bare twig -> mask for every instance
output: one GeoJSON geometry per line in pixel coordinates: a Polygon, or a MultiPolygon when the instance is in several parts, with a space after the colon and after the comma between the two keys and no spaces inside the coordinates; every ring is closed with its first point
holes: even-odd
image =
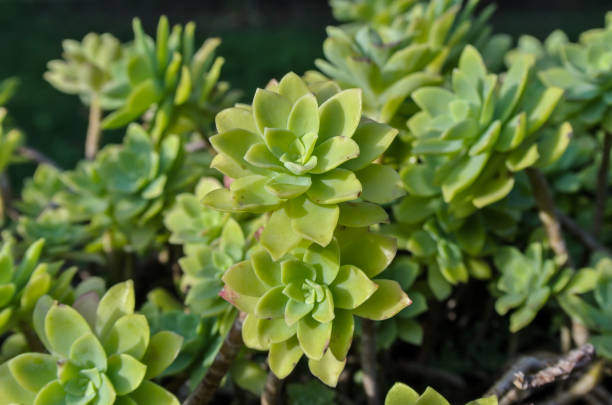
{"type": "Polygon", "coordinates": [[[241,335],[242,331],[243,314],[239,314],[233,324],[231,329],[225,339],[213,363],[208,370],[205,376],[184,403],[184,405],[205,405],[209,403],[220,384],[222,379],[227,373],[232,362],[236,356],[242,344],[242,339],[241,335]]]}
{"type": "Polygon", "coordinates": [[[12,203],[13,195],[11,186],[10,181],[6,173],[0,173],[0,215],[6,215],[13,220],[17,220],[19,216],[18,212],[14,208],[12,203]]]}
{"type": "Polygon", "coordinates": [[[599,242],[596,237],[585,230],[571,218],[563,213],[557,210],[557,216],[564,228],[577,237],[582,244],[589,249],[593,251],[600,251],[604,253],[609,256],[612,256],[612,251],[611,251],[599,242]]]}
{"type": "Polygon", "coordinates": [[[556,395],[551,399],[541,404],[542,405],[565,405],[570,404],[592,391],[599,383],[603,375],[603,366],[604,362],[601,360],[592,365],[588,371],[576,382],[571,386],[569,390],[561,392],[556,395]]]}
{"type": "Polygon", "coordinates": [[[93,96],[91,100],[89,114],[89,120],[86,139],[85,152],[86,159],[93,159],[97,153],[100,141],[100,126],[102,111],[97,96],[93,96]]]}
{"type": "Polygon", "coordinates": [[[608,182],[610,162],[610,154],[612,146],[612,134],[606,132],[604,136],[602,154],[602,158],[598,172],[597,181],[595,211],[593,225],[593,233],[596,238],[600,236],[602,224],[603,224],[606,210],[608,190],[608,182]]]}
{"type": "Polygon", "coordinates": [[[583,367],[593,361],[595,356],[595,350],[592,344],[585,344],[579,348],[572,350],[552,364],[532,375],[526,375],[522,372],[517,373],[514,381],[514,385],[521,390],[525,390],[532,389],[555,382],[556,381],[568,378],[575,369],[583,367]]]}
{"type": "Polygon", "coordinates": [[[459,375],[453,372],[428,366],[417,362],[400,362],[398,365],[399,369],[406,374],[424,377],[429,380],[436,380],[457,390],[463,390],[467,389],[467,385],[464,379],[459,375]]]}
{"type": "Polygon", "coordinates": [[[39,151],[33,148],[25,146],[18,147],[19,154],[25,158],[31,160],[40,164],[46,164],[55,168],[59,170],[59,166],[56,162],[39,151]]]}
{"type": "Polygon", "coordinates": [[[381,405],[381,400],[379,385],[377,379],[376,340],[375,334],[376,328],[374,321],[366,319],[364,319],[362,323],[361,346],[361,364],[363,372],[363,382],[364,388],[369,405],[381,405]]]}
{"type": "Polygon", "coordinates": [[[490,388],[484,396],[489,396],[494,395],[500,398],[508,392],[512,390],[515,377],[517,373],[525,373],[545,367],[546,363],[544,361],[534,357],[528,356],[519,358],[517,362],[510,367],[507,372],[503,374],[501,378],[490,388]]]}
{"type": "Polygon", "coordinates": [[[549,185],[545,178],[539,170],[532,168],[526,170],[531,186],[534,197],[539,210],[539,216],[541,221],[545,228],[552,249],[557,257],[557,261],[560,266],[568,264],[571,266],[571,261],[556,213],[551,190],[549,185]]]}
{"type": "Polygon", "coordinates": [[[499,405],[508,405],[516,403],[529,396],[534,389],[562,380],[566,379],[575,371],[584,367],[592,362],[595,358],[595,352],[594,347],[590,344],[586,344],[561,356],[550,360],[531,357],[523,357],[488,391],[486,395],[496,395],[499,399],[499,405]]]}
{"type": "Polygon", "coordinates": [[[271,371],[269,371],[261,399],[261,405],[275,405],[283,402],[280,401],[281,395],[283,382],[271,371]]]}

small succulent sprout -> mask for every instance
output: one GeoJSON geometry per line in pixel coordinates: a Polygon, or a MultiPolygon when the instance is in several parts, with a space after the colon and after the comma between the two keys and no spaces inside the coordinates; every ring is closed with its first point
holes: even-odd
{"type": "MultiPolygon", "coordinates": [[[[417,392],[407,385],[402,383],[395,383],[386,395],[384,405],[450,405],[450,403],[440,394],[429,386],[420,396],[417,392]]],[[[497,405],[498,403],[497,397],[493,396],[485,398],[481,398],[467,403],[466,405],[497,405]]]]}
{"type": "Polygon", "coordinates": [[[23,143],[23,135],[18,129],[5,129],[4,121],[7,115],[7,109],[0,107],[0,173],[4,172],[7,166],[14,161],[16,149],[23,143]]]}
{"type": "Polygon", "coordinates": [[[421,269],[418,263],[408,256],[397,256],[391,264],[379,277],[397,281],[402,289],[411,298],[411,304],[402,310],[394,317],[377,324],[376,344],[380,348],[388,349],[398,339],[411,344],[417,345],[421,345],[423,338],[423,329],[419,323],[415,318],[427,310],[427,299],[425,294],[415,287],[415,282],[421,273],[421,269]]]}
{"type": "Polygon", "coordinates": [[[185,312],[182,303],[177,300],[165,290],[158,288],[149,292],[147,301],[142,307],[140,312],[146,316],[152,334],[164,331],[170,331],[179,335],[184,339],[179,353],[175,360],[162,372],[161,376],[175,375],[185,371],[202,359],[202,352],[208,347],[216,344],[215,335],[212,329],[212,320],[204,320],[197,314],[185,312]]]}
{"type": "Polygon", "coordinates": [[[141,250],[149,244],[161,222],[161,211],[173,197],[172,190],[179,159],[181,159],[182,143],[178,136],[170,135],[162,141],[157,149],[148,133],[137,124],[131,124],[128,128],[123,144],[107,146],[99,153],[96,161],[98,175],[102,180],[110,201],[110,210],[112,218],[118,225],[119,229],[127,235],[129,242],[135,250],[141,250]]]}
{"type": "Polygon", "coordinates": [[[302,79],[294,73],[289,73],[278,83],[270,85],[269,90],[257,89],[252,106],[237,106],[223,111],[215,117],[219,134],[209,138],[217,153],[211,165],[234,180],[228,188],[211,191],[204,199],[205,204],[222,211],[239,212],[270,213],[270,219],[261,236],[261,243],[276,260],[305,239],[326,247],[331,241],[344,203],[359,200],[379,204],[391,201],[403,194],[397,173],[391,167],[373,163],[389,146],[397,134],[396,130],[385,125],[362,119],[361,90],[351,89],[332,94],[313,93],[302,79]]]}
{"type": "Polygon", "coordinates": [[[609,293],[612,289],[612,261],[608,258],[602,258],[596,264],[594,268],[584,268],[575,273],[563,291],[558,297],[559,302],[564,311],[574,320],[586,326],[590,333],[589,341],[595,346],[597,354],[607,359],[612,359],[612,298],[609,293]]]}
{"type": "Polygon", "coordinates": [[[509,311],[514,310],[510,317],[510,331],[514,333],[528,325],[536,316],[539,311],[548,301],[550,297],[561,292],[568,282],[569,269],[560,272],[553,259],[547,259],[542,244],[538,243],[531,243],[524,254],[514,247],[507,246],[500,249],[494,256],[494,262],[501,275],[496,286],[501,293],[495,304],[496,311],[501,315],[506,315],[509,311]]]}
{"type": "Polygon", "coordinates": [[[71,290],[70,283],[77,269],[73,268],[67,269],[60,274],[61,263],[45,263],[39,261],[45,241],[40,239],[28,247],[19,262],[14,259],[13,252],[13,241],[4,242],[0,250],[0,334],[12,329],[19,330],[23,324],[31,321],[32,313],[39,298],[45,294],[49,294],[62,301],[71,300],[71,290]]]}
{"type": "Polygon", "coordinates": [[[208,136],[214,114],[222,108],[235,102],[239,96],[238,92],[230,91],[228,83],[219,81],[222,66],[224,62],[223,58],[214,56],[214,52],[221,42],[218,38],[212,38],[205,41],[199,49],[195,49],[195,25],[192,21],[184,26],[176,25],[170,29],[167,17],[162,16],[159,21],[155,40],[146,35],[139,19],[133,19],[134,42],[127,66],[122,74],[127,76],[127,93],[120,108],[108,115],[103,121],[103,127],[108,129],[121,127],[140,118],[143,114],[152,108],[154,118],[150,134],[157,140],[170,133],[185,133],[195,131],[208,136]]]}
{"type": "Polygon", "coordinates": [[[8,101],[12,98],[16,91],[19,86],[20,82],[18,78],[14,77],[10,77],[0,81],[0,107],[6,105],[8,101]]]}
{"type": "Polygon", "coordinates": [[[93,316],[87,319],[73,308],[56,302],[47,296],[38,301],[34,315],[34,328],[50,354],[34,353],[21,354],[0,366],[0,375],[3,383],[0,387],[0,397],[9,403],[32,404],[45,404],[68,403],[111,405],[115,403],[179,404],[178,400],[168,391],[149,380],[161,374],[175,359],[181,346],[182,338],[172,332],[162,331],[151,336],[145,316],[134,313],[134,294],[132,282],[128,281],[114,286],[102,298],[93,316]]]}
{"type": "Polygon", "coordinates": [[[224,187],[217,179],[205,177],[200,180],[196,186],[194,193],[184,193],[177,195],[174,206],[164,213],[164,223],[171,234],[169,241],[174,244],[206,244],[211,242],[220,236],[227,215],[210,208],[204,207],[201,202],[205,196],[211,191],[224,187]]]}
{"type": "Polygon", "coordinates": [[[541,72],[539,76],[543,82],[550,86],[558,86],[566,91],[564,107],[560,112],[565,118],[570,120],[577,130],[582,130],[591,128],[602,129],[608,132],[612,132],[612,109],[610,102],[612,91],[612,31],[612,19],[608,15],[606,27],[587,31],[582,34],[578,43],[565,43],[560,48],[561,64],[541,72]]]}
{"type": "MultiPolygon", "coordinates": [[[[502,199],[514,188],[515,173],[535,165],[543,167],[557,160],[565,151],[571,135],[571,127],[567,122],[559,126],[544,127],[563,95],[563,89],[556,87],[545,88],[530,78],[534,60],[527,55],[517,60],[505,75],[502,84],[498,76],[488,73],[482,58],[475,48],[468,46],[462,53],[458,67],[452,73],[451,89],[436,87],[421,88],[413,94],[413,99],[422,110],[408,121],[408,127],[413,136],[412,151],[413,156],[435,156],[441,158],[431,176],[433,187],[438,186],[444,201],[450,204],[451,213],[458,216],[466,216],[479,209],[502,199]]],[[[416,162],[410,164],[421,165],[416,162]]]]}
{"type": "Polygon", "coordinates": [[[268,362],[272,371],[281,379],[289,375],[304,354],[307,358],[311,372],[329,386],[335,386],[346,361],[354,330],[354,316],[376,320],[388,319],[410,304],[410,300],[396,281],[384,279],[373,279],[387,267],[395,255],[396,243],[392,238],[370,232],[365,228],[344,228],[338,230],[330,243],[325,248],[315,243],[303,244],[276,263],[264,249],[253,251],[250,259],[234,265],[223,276],[224,285],[223,297],[247,314],[242,331],[243,340],[248,347],[261,350],[269,350],[268,362]]]}
{"type": "Polygon", "coordinates": [[[105,109],[116,108],[125,96],[126,83],[118,73],[127,62],[126,57],[128,52],[118,39],[108,33],[100,34],[90,33],[85,36],[81,42],[74,40],[64,40],[62,44],[63,48],[63,60],[53,60],[48,63],[48,71],[44,73],[44,78],[57,89],[65,93],[78,95],[85,104],[91,104],[94,98],[105,109]]]}

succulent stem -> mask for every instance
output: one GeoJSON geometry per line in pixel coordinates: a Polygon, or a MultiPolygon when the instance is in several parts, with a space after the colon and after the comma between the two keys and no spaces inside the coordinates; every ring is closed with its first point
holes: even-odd
{"type": "Polygon", "coordinates": [[[275,374],[271,371],[269,371],[263,393],[261,399],[261,405],[275,405],[283,402],[280,399],[283,384],[282,380],[278,379],[275,374]]]}
{"type": "Polygon", "coordinates": [[[18,150],[20,155],[27,159],[31,160],[39,164],[46,164],[55,168],[58,169],[60,168],[58,164],[52,159],[42,153],[38,150],[27,146],[21,146],[18,150]]]}
{"type": "Polygon", "coordinates": [[[97,96],[93,96],[91,100],[90,108],[89,113],[89,120],[86,139],[85,151],[85,155],[87,159],[93,159],[95,156],[98,150],[100,139],[101,108],[97,96]]]}
{"type": "Polygon", "coordinates": [[[377,380],[376,341],[376,326],[373,320],[363,319],[362,322],[361,345],[361,362],[363,373],[363,383],[368,402],[369,405],[380,405],[381,403],[380,388],[377,380]]]}
{"type": "Polygon", "coordinates": [[[593,227],[593,235],[597,238],[600,236],[601,230],[605,215],[606,205],[608,190],[608,183],[610,160],[610,154],[612,146],[612,134],[607,132],[604,134],[602,157],[597,177],[596,200],[593,227]]]}
{"type": "Polygon", "coordinates": [[[206,374],[195,389],[186,400],[183,405],[205,405],[209,403],[220,384],[222,379],[227,373],[231,365],[242,345],[242,335],[243,314],[239,314],[234,322],[219,351],[213,363],[208,370],[206,374]]]}
{"type": "Polygon", "coordinates": [[[45,353],[46,350],[41,341],[38,337],[31,325],[27,322],[20,322],[19,329],[24,336],[28,345],[30,350],[33,352],[45,353]]]}
{"type": "Polygon", "coordinates": [[[551,247],[557,257],[557,261],[560,266],[571,265],[571,261],[561,229],[560,223],[557,217],[551,190],[549,185],[542,173],[536,169],[530,168],[526,170],[531,186],[533,195],[539,210],[539,217],[546,231],[549,241],[551,247]]]}

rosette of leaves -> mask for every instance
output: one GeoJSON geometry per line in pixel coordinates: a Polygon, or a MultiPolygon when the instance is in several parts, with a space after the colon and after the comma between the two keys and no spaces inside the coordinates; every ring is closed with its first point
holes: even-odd
{"type": "Polygon", "coordinates": [[[109,213],[119,231],[127,237],[127,242],[135,251],[141,251],[151,244],[162,222],[161,213],[163,209],[177,191],[175,187],[184,185],[177,174],[182,156],[182,143],[177,135],[167,136],[156,149],[151,138],[143,128],[136,124],[131,124],[128,128],[123,144],[107,146],[100,152],[96,161],[98,175],[103,183],[110,202],[109,213]]]}
{"type": "Polygon", "coordinates": [[[570,281],[565,289],[558,299],[564,311],[573,319],[586,326],[590,332],[589,341],[595,346],[597,354],[612,360],[612,294],[612,262],[608,257],[599,260],[594,268],[584,268],[577,272],[570,281]]]}
{"type": "Polygon", "coordinates": [[[510,331],[514,333],[528,325],[532,321],[543,306],[549,301],[550,297],[561,292],[568,282],[571,272],[570,268],[560,272],[553,259],[545,257],[545,253],[542,244],[536,242],[530,244],[524,254],[514,247],[507,246],[500,248],[494,257],[494,263],[501,275],[496,284],[497,289],[501,294],[495,304],[496,311],[502,316],[513,310],[510,316],[510,331]]]}
{"type": "Polygon", "coordinates": [[[427,301],[426,296],[414,285],[421,273],[420,265],[407,256],[400,256],[395,258],[391,264],[379,277],[394,280],[398,282],[402,290],[406,292],[412,301],[410,305],[402,310],[394,317],[385,321],[378,323],[377,328],[376,343],[379,348],[389,349],[398,338],[403,341],[411,344],[418,345],[422,344],[423,334],[423,329],[419,323],[415,318],[427,310],[427,301]]]}
{"type": "Polygon", "coordinates": [[[299,247],[276,263],[264,249],[253,251],[249,259],[233,266],[223,276],[224,286],[223,297],[247,314],[241,334],[247,347],[260,350],[268,350],[268,363],[272,371],[280,378],[288,377],[303,354],[308,358],[309,371],[328,385],[335,386],[339,375],[344,367],[354,331],[354,316],[376,320],[389,319],[411,302],[396,281],[383,279],[373,279],[385,269],[394,257],[396,246],[394,239],[370,232],[365,228],[341,228],[327,246],[323,247],[315,243],[299,247]]]}
{"type": "Polygon", "coordinates": [[[517,47],[507,52],[505,59],[508,66],[510,66],[518,59],[526,55],[531,55],[535,60],[537,72],[550,68],[559,66],[562,62],[562,51],[564,46],[570,42],[567,36],[562,30],[554,30],[543,42],[537,38],[530,35],[522,35],[518,40],[517,47]]]}
{"type": "Polygon", "coordinates": [[[126,94],[127,84],[120,73],[125,66],[127,56],[129,52],[120,42],[117,38],[108,33],[101,34],[89,33],[80,42],[75,40],[63,40],[62,45],[63,49],[62,60],[53,60],[48,63],[48,71],[44,73],[44,78],[57,89],[65,93],[78,95],[84,104],[89,105],[95,103],[104,109],[113,109],[118,107],[122,102],[126,94]]]}
{"type": "Polygon", "coordinates": [[[220,236],[225,221],[228,215],[202,205],[202,200],[209,192],[223,187],[217,179],[206,177],[200,180],[196,186],[194,193],[182,193],[177,195],[173,207],[164,213],[164,223],[166,227],[171,233],[169,241],[174,244],[207,244],[216,239],[220,236]]]}
{"type": "Polygon", "coordinates": [[[593,128],[612,132],[612,13],[608,13],[606,20],[607,24],[605,28],[589,30],[580,35],[579,43],[568,43],[561,47],[561,66],[555,67],[542,71],[539,76],[543,82],[550,86],[556,86],[565,90],[566,94],[561,112],[564,119],[569,119],[578,130],[593,128]]]}
{"type": "MultiPolygon", "coordinates": [[[[355,88],[333,94],[320,92],[314,95],[302,79],[293,73],[289,73],[278,83],[273,83],[268,90],[257,89],[252,106],[238,106],[223,111],[216,116],[218,134],[209,139],[218,153],[214,158],[211,165],[234,180],[228,189],[216,189],[204,198],[205,204],[221,211],[262,213],[269,212],[270,218],[261,236],[260,242],[276,260],[304,239],[326,246],[331,242],[341,211],[342,203],[362,199],[360,206],[364,213],[377,213],[379,208],[369,202],[380,204],[391,201],[403,194],[397,173],[390,167],[373,163],[388,147],[397,133],[396,129],[374,122],[361,120],[361,91],[355,88]]],[[[335,90],[328,86],[326,90],[335,90]]]]}
{"type": "MultiPolygon", "coordinates": [[[[563,95],[563,90],[557,87],[544,88],[531,78],[533,58],[526,55],[514,63],[501,82],[498,76],[488,73],[482,58],[475,48],[468,46],[462,53],[458,67],[453,71],[450,89],[439,87],[421,88],[413,94],[413,99],[422,110],[408,121],[408,127],[414,138],[412,142],[412,154],[417,157],[436,157],[435,170],[425,166],[418,169],[430,176],[423,185],[433,197],[436,187],[454,216],[464,216],[506,197],[514,187],[516,173],[533,166],[545,167],[560,157],[568,145],[572,127],[567,122],[558,127],[544,127],[563,95]]],[[[420,165],[419,160],[408,164],[420,165]]]]}
{"type": "Polygon", "coordinates": [[[31,404],[77,403],[82,404],[111,404],[115,403],[180,404],[173,394],[149,380],[159,375],[176,358],[183,338],[171,332],[163,331],[151,336],[145,316],[134,313],[134,295],[132,282],[128,281],[117,285],[108,290],[97,306],[83,314],[68,306],[59,304],[44,296],[37,304],[34,316],[34,326],[39,337],[50,354],[28,353],[18,356],[0,366],[0,373],[3,383],[0,389],[1,397],[10,403],[31,404]]]}
{"type": "Polygon", "coordinates": [[[145,34],[138,19],[133,19],[134,41],[134,51],[130,56],[126,70],[122,73],[127,76],[128,93],[121,107],[106,117],[102,123],[103,127],[109,129],[121,127],[138,119],[151,108],[153,120],[151,134],[156,139],[160,139],[164,134],[175,133],[197,132],[208,136],[214,116],[221,108],[232,105],[239,96],[238,92],[230,91],[227,83],[218,81],[224,60],[220,57],[215,58],[214,53],[221,41],[217,38],[209,39],[197,50],[194,42],[195,24],[191,22],[184,26],[176,25],[170,30],[167,17],[162,16],[159,21],[155,40],[145,34]]]}
{"type": "MultiPolygon", "coordinates": [[[[418,394],[417,392],[407,385],[402,383],[395,383],[388,392],[385,399],[384,405],[450,405],[450,403],[440,394],[431,387],[427,387],[423,394],[418,394]]],[[[466,405],[498,405],[498,400],[494,395],[486,398],[481,398],[467,403],[466,405]]]]}
{"type": "Polygon", "coordinates": [[[60,273],[61,263],[44,263],[39,261],[44,244],[44,240],[40,240],[29,246],[25,251],[20,261],[16,261],[13,255],[14,246],[12,240],[3,242],[0,252],[0,334],[9,330],[27,328],[32,319],[32,313],[39,298],[47,293],[62,301],[70,300],[72,291],[70,283],[77,269],[73,267],[60,273]]]}

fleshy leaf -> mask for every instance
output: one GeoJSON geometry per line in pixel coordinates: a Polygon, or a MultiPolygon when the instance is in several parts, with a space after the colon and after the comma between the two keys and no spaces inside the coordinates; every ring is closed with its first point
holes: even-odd
{"type": "Polygon", "coordinates": [[[374,320],[382,320],[390,318],[396,314],[412,302],[402,290],[400,286],[396,281],[388,280],[374,280],[379,288],[361,305],[352,311],[354,314],[361,317],[374,320]]]}

